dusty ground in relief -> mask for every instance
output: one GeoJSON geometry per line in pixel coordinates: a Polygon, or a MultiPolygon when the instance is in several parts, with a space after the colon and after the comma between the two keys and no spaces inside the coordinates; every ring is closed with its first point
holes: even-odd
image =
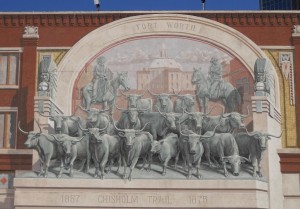
{"type": "MultiPolygon", "coordinates": [[[[174,167],[174,162],[170,161],[167,171],[167,173],[164,177],[162,174],[162,167],[159,163],[155,162],[152,163],[150,171],[145,170],[141,170],[142,164],[141,160],[133,170],[132,175],[132,179],[186,179],[187,169],[183,171],[182,164],[179,162],[176,170],[174,167]]],[[[255,177],[257,178],[252,177],[252,167],[248,164],[242,164],[239,176],[232,176],[231,168],[228,164],[227,168],[229,173],[229,177],[226,177],[222,174],[224,173],[223,166],[211,168],[210,168],[206,162],[201,163],[201,168],[200,172],[202,177],[201,179],[255,179],[263,181],[267,181],[265,177],[255,177]]],[[[79,172],[78,170],[74,169],[74,178],[93,178],[95,170],[92,162],[88,173],[79,172]]],[[[120,173],[116,173],[117,167],[113,165],[111,173],[106,173],[104,179],[120,179],[124,170],[123,166],[120,167],[120,173]]],[[[56,178],[56,176],[59,172],[59,167],[54,166],[49,168],[48,178],[56,178]]],[[[38,172],[33,171],[16,176],[22,178],[34,178],[38,177],[38,172]]],[[[67,170],[65,168],[62,175],[62,178],[70,178],[67,170]]],[[[191,179],[197,179],[196,173],[198,173],[194,167],[193,171],[193,175],[191,179]]],[[[129,167],[127,170],[127,176],[129,171],[129,167]]],[[[147,163],[145,167],[146,169],[148,164],[147,163]]]]}

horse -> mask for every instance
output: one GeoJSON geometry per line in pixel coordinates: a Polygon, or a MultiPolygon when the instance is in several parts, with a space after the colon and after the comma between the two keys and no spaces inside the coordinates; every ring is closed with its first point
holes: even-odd
{"type": "MultiPolygon", "coordinates": [[[[115,103],[115,100],[117,96],[117,92],[120,87],[122,85],[127,92],[130,88],[128,86],[128,76],[127,72],[117,72],[117,76],[116,76],[112,79],[107,81],[107,84],[105,89],[106,90],[102,89],[97,90],[104,91],[102,96],[101,98],[97,97],[96,101],[93,103],[100,103],[104,105],[103,109],[107,109],[109,107],[112,115],[112,113],[113,107],[115,103]]],[[[92,100],[93,83],[88,83],[90,84],[85,85],[82,89],[83,106],[85,107],[87,111],[89,111],[91,106],[92,100]]]]}
{"type": "Polygon", "coordinates": [[[208,106],[208,102],[209,100],[216,101],[221,100],[223,103],[225,107],[225,111],[229,113],[235,111],[235,110],[239,110],[242,104],[242,99],[240,94],[237,89],[228,82],[223,81],[222,85],[219,85],[219,90],[218,97],[216,98],[212,98],[210,94],[210,90],[211,84],[209,79],[205,77],[201,70],[202,69],[198,69],[194,68],[194,70],[192,78],[192,83],[197,86],[196,87],[196,94],[198,102],[200,107],[200,111],[207,113],[208,106]]]}

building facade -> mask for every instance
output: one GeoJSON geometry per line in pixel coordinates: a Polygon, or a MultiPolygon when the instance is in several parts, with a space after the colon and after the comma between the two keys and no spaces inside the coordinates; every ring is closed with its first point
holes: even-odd
{"type": "Polygon", "coordinates": [[[63,207],[96,208],[130,208],[134,207],[145,208],[254,208],[289,209],[298,208],[300,199],[299,187],[300,129],[296,127],[300,122],[299,112],[300,96],[299,88],[300,74],[300,13],[295,11],[283,12],[177,12],[98,12],[0,13],[0,172],[1,208],[59,208],[63,207]],[[200,84],[211,82],[205,95],[209,95],[208,108],[218,105],[224,108],[212,110],[212,115],[225,115],[229,112],[224,98],[220,100],[220,94],[227,89],[233,88],[236,95],[240,95],[241,99],[234,111],[251,117],[244,119],[248,130],[252,135],[256,131],[273,135],[270,139],[261,164],[263,177],[252,177],[252,170],[248,171],[243,163],[239,177],[230,176],[225,178],[222,170],[210,169],[205,162],[200,165],[204,167],[201,181],[196,179],[196,173],[189,181],[185,177],[186,170],[175,171],[169,168],[166,177],[161,177],[160,170],[143,173],[133,170],[134,180],[130,182],[118,179],[114,172],[106,179],[90,179],[91,174],[76,174],[72,180],[66,175],[61,179],[55,179],[57,169],[49,170],[48,178],[37,178],[35,171],[40,170],[37,152],[25,146],[29,131],[46,134],[54,134],[57,124],[50,120],[50,115],[79,116],[87,120],[88,108],[104,108],[113,109],[111,121],[119,121],[124,113],[114,109],[114,105],[127,109],[127,98],[121,94],[143,94],[143,98],[149,99],[156,105],[159,101],[146,90],[159,94],[179,94],[171,100],[174,105],[172,112],[176,111],[176,106],[180,96],[193,95],[195,111],[203,110],[200,84]],[[218,71],[218,77],[212,75],[213,70],[218,71]],[[261,71],[266,78],[260,81],[261,71]],[[113,98],[105,103],[100,99],[113,98]],[[202,74],[204,81],[198,82],[202,74]],[[106,96],[107,91],[114,96],[106,96]],[[227,107],[227,113],[221,111],[227,107]]]}
{"type": "Polygon", "coordinates": [[[300,8],[300,1],[298,0],[260,0],[260,9],[263,10],[299,10],[300,8]]]}

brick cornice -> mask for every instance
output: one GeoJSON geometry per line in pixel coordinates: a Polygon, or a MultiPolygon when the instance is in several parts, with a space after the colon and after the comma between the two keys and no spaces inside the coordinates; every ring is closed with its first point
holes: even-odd
{"type": "Polygon", "coordinates": [[[38,45],[38,38],[23,38],[22,41],[23,47],[29,46],[33,46],[37,47],[38,45]]]}
{"type": "MultiPolygon", "coordinates": [[[[153,12],[125,12],[89,13],[72,13],[67,12],[63,13],[22,13],[18,14],[14,13],[5,13],[0,14],[0,27],[24,27],[27,25],[32,25],[40,27],[47,26],[79,26],[83,27],[88,26],[100,26],[116,20],[132,16],[147,14],[153,14],[153,12]]],[[[290,26],[300,24],[300,13],[291,12],[291,13],[284,12],[280,13],[272,12],[205,12],[185,12],[175,11],[174,13],[191,15],[205,18],[217,21],[228,25],[239,26],[279,26],[290,26]]],[[[156,12],[159,14],[165,12],[156,12]]]]}
{"type": "Polygon", "coordinates": [[[278,153],[280,158],[281,172],[284,173],[300,173],[300,149],[294,148],[286,148],[285,149],[281,149],[278,153]]]}

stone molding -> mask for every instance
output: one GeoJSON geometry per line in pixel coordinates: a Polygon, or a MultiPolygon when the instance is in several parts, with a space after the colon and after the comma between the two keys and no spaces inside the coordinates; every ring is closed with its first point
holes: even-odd
{"type": "Polygon", "coordinates": [[[31,26],[27,25],[26,27],[25,25],[23,36],[21,37],[26,38],[39,38],[38,29],[38,27],[36,26],[31,26]]]}
{"type": "MultiPolygon", "coordinates": [[[[57,12],[39,13],[0,13],[0,27],[3,26],[17,27],[29,25],[40,26],[83,26],[81,27],[90,26],[101,26],[116,20],[137,15],[150,14],[167,14],[171,13],[162,11],[154,12],[145,11],[139,12],[128,11],[122,12],[117,12],[71,12],[73,13],[67,12],[61,13],[57,12]]],[[[247,11],[243,12],[231,11],[226,12],[222,11],[218,12],[202,11],[193,11],[189,12],[185,11],[172,11],[173,14],[185,14],[214,20],[224,24],[238,26],[279,26],[295,25],[300,23],[300,12],[261,12],[247,11]]]]}
{"type": "Polygon", "coordinates": [[[294,25],[293,28],[293,32],[292,36],[295,37],[300,37],[300,25],[294,25]]]}

